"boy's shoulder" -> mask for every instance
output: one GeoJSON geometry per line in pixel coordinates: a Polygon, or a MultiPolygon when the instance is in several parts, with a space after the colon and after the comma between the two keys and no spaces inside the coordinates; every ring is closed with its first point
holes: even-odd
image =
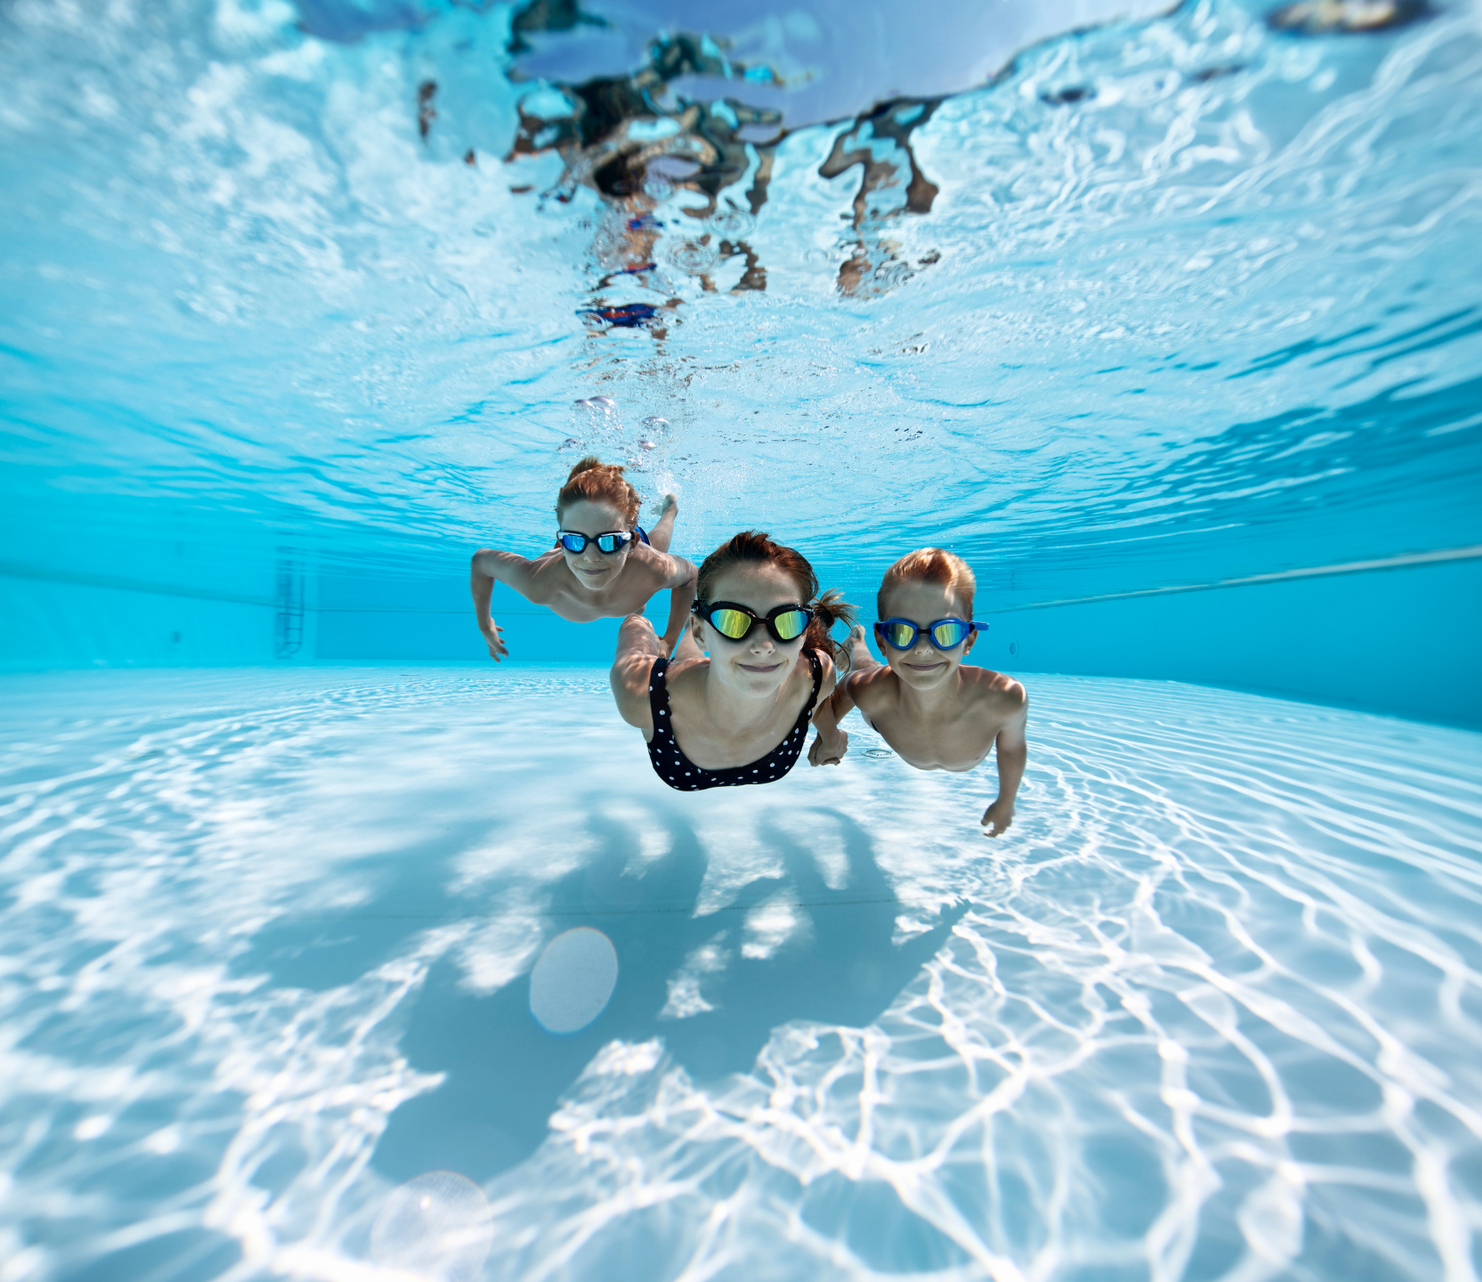
{"type": "Polygon", "coordinates": [[[539,554],[527,562],[525,568],[529,589],[527,596],[534,603],[545,603],[568,581],[570,576],[560,549],[556,547],[539,554]]]}
{"type": "Polygon", "coordinates": [[[1027,705],[1027,693],[1023,685],[1014,678],[987,668],[964,664],[958,669],[964,683],[974,700],[1005,712],[1013,712],[1027,705]]]}
{"type": "Polygon", "coordinates": [[[665,581],[675,576],[682,567],[687,567],[691,564],[686,560],[671,553],[661,552],[644,543],[637,543],[632,547],[628,558],[630,566],[638,568],[657,582],[665,581]]]}
{"type": "Polygon", "coordinates": [[[844,679],[847,692],[856,704],[867,706],[872,702],[894,694],[899,680],[887,665],[879,665],[851,673],[844,679]]]}

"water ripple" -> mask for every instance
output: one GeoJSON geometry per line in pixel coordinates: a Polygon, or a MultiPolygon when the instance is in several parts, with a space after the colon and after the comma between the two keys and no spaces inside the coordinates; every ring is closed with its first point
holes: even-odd
{"type": "Polygon", "coordinates": [[[426,1171],[452,1168],[481,1184],[493,1229],[485,1278],[866,1277],[906,1271],[945,1279],[1475,1277],[1482,1214],[1482,744],[1468,732],[1167,684],[1039,678],[1029,772],[1015,829],[990,845],[975,830],[988,780],[926,775],[864,752],[877,742],[860,726],[843,768],[796,775],[753,798],[675,796],[652,780],[633,736],[610,727],[601,675],[428,670],[186,677],[148,674],[10,678],[0,767],[5,849],[0,871],[0,1249],[7,1276],[377,1277],[370,1232],[396,1186],[426,1171]],[[621,961],[616,990],[588,1029],[552,1038],[529,1015],[528,974],[544,942],[586,924],[610,937],[621,961]],[[582,769],[561,747],[580,730],[582,769]]]}
{"type": "Polygon", "coordinates": [[[11,558],[35,573],[96,571],[85,551],[106,528],[153,529],[158,508],[218,499],[207,522],[226,555],[241,536],[226,515],[349,561],[438,562],[448,536],[484,543],[492,495],[509,537],[543,543],[562,442],[583,436],[577,403],[608,395],[631,424],[663,417],[673,430],[625,452],[685,499],[682,551],[702,552],[745,520],[796,526],[816,565],[884,569],[877,530],[892,529],[897,547],[952,540],[1044,599],[1251,574],[1477,542],[1479,328],[1476,256],[1482,56],[1474,0],[1449,4],[1383,33],[1302,39],[1225,0],[1028,47],[995,81],[755,142],[722,99],[665,106],[712,130],[723,194],[699,181],[538,201],[564,171],[554,151],[503,161],[540,100],[574,109],[555,81],[511,81],[506,7],[438,5],[436,19],[342,44],[304,36],[288,7],[172,0],[147,24],[126,7],[10,6],[0,52],[12,93],[0,117],[13,314],[0,336],[11,394],[8,500],[31,511],[11,558]],[[851,503],[819,504],[845,458],[851,503]],[[419,98],[432,85],[436,112],[430,134],[419,131],[419,98]]]}

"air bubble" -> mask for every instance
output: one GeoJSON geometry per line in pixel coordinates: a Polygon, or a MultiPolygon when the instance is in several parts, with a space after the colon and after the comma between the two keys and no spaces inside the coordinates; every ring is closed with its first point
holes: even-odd
{"type": "Polygon", "coordinates": [[[664,174],[651,172],[647,176],[642,185],[644,193],[656,202],[661,202],[673,195],[675,188],[673,182],[664,174]]]}
{"type": "Polygon", "coordinates": [[[706,221],[707,229],[719,237],[734,241],[749,234],[755,229],[756,219],[750,214],[739,210],[731,209],[718,212],[706,221]]]}
{"type": "Polygon", "coordinates": [[[668,250],[667,257],[671,264],[687,273],[697,275],[707,272],[714,266],[718,258],[717,252],[710,247],[696,242],[685,241],[673,246],[668,250]]]}

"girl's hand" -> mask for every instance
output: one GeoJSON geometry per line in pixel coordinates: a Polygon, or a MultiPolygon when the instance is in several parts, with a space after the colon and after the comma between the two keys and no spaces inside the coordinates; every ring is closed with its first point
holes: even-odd
{"type": "Polygon", "coordinates": [[[490,656],[497,662],[509,653],[502,639],[502,628],[491,620],[488,626],[480,629],[487,643],[490,656]]]}
{"type": "Polygon", "coordinates": [[[809,761],[811,766],[829,765],[838,765],[847,751],[848,733],[840,729],[826,739],[821,732],[815,735],[809,751],[809,761]]]}
{"type": "Polygon", "coordinates": [[[995,837],[1000,835],[1011,826],[1014,815],[1014,806],[1012,801],[999,798],[985,811],[981,822],[987,829],[984,836],[995,837]]]}

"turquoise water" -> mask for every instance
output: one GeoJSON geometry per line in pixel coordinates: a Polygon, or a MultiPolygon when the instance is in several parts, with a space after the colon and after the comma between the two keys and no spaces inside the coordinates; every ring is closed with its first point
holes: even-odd
{"type": "Polygon", "coordinates": [[[769,788],[677,795],[648,772],[640,740],[612,718],[601,670],[549,670],[491,680],[479,670],[387,667],[256,674],[63,674],[12,679],[3,754],[5,817],[1,1240],[13,1277],[405,1279],[373,1235],[398,1187],[434,1171],[455,1171],[481,1194],[461,1221],[478,1268],[452,1250],[430,1277],[1470,1278],[1478,1268],[1482,779],[1476,733],[1181,685],[1045,677],[1036,682],[1031,761],[1014,829],[992,846],[976,831],[989,779],[910,771],[855,722],[851,755],[837,771],[801,770],[769,788]],[[611,939],[619,966],[606,1008],[581,1031],[555,1037],[532,1018],[531,966],[564,932],[585,927],[611,939]]]}
{"type": "Polygon", "coordinates": [[[1482,10],[1476,6],[1187,4],[681,5],[651,0],[510,6],[431,0],[17,0],[0,8],[0,384],[4,426],[0,497],[0,1281],[494,1279],[1414,1279],[1473,1282],[1482,1271],[1482,688],[1473,669],[1482,608],[1482,10]],[[995,778],[914,773],[854,717],[846,763],[726,797],[663,790],[604,687],[615,624],[563,625],[497,594],[512,659],[488,665],[466,601],[469,551],[549,547],[554,488],[585,451],[626,462],[647,501],[679,495],[675,551],[698,558],[741,526],[767,527],[862,603],[896,555],[927,542],[952,547],[978,571],[979,661],[1022,677],[1031,695],[1029,767],[1012,831],[990,844],[977,827],[995,778]]]}
{"type": "MultiPolygon", "coordinates": [[[[600,71],[629,72],[645,41],[677,19],[615,9],[608,45],[602,28],[530,36],[563,81],[514,80],[503,7],[316,3],[306,36],[288,4],[12,5],[6,9],[4,289],[9,561],[32,571],[272,598],[270,563],[261,587],[243,582],[248,553],[282,549],[364,576],[372,568],[448,575],[448,557],[499,535],[511,544],[543,546],[554,485],[578,451],[592,447],[640,467],[646,493],[677,489],[684,505],[680,548],[703,554],[742,521],[773,528],[801,545],[829,577],[872,586],[875,573],[905,548],[946,540],[982,567],[1003,603],[1047,601],[1385,558],[1481,544],[1476,9],[1468,3],[1370,37],[1297,38],[1240,3],[1188,5],[1146,22],[1115,22],[1022,51],[989,88],[1018,34],[948,7],[855,29],[694,11],[737,36],[733,50],[804,87],[855,79],[869,92],[807,102],[795,123],[784,90],[751,84],[752,98],[783,105],[760,194],[754,144],[714,200],[661,174],[636,196],[607,197],[579,178],[607,153],[547,150],[511,159],[522,104],[553,116],[568,102],[554,86],[600,71]],[[948,95],[905,132],[809,118],[808,106],[842,116],[891,91],[948,95]],[[591,331],[591,308],[646,305],[665,323],[591,331]],[[128,565],[99,565],[98,538],[140,544],[128,565]],[[897,83],[895,62],[944,64],[925,84],[897,83]],[[913,212],[910,165],[936,190],[929,212],[913,212]],[[844,150],[879,157],[819,175],[843,136],[844,150]],[[419,87],[437,85],[425,140],[418,133],[419,87]]],[[[745,80],[682,77],[668,91],[742,101],[745,80]]],[[[1066,9],[1063,26],[1085,26],[1096,10],[1066,9]]],[[[693,131],[670,136],[674,152],[694,153],[693,131]]]]}

